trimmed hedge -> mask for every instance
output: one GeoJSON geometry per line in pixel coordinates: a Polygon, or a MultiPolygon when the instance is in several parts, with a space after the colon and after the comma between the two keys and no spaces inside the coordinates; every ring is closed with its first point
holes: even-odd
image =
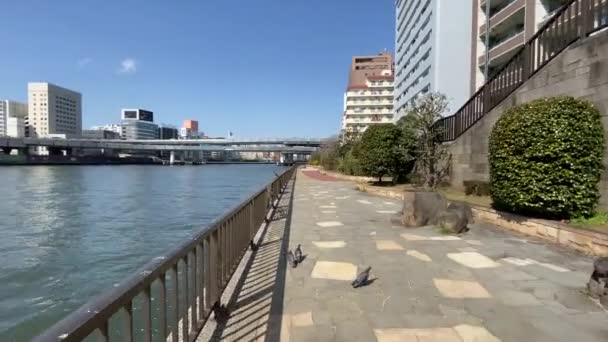
{"type": "Polygon", "coordinates": [[[599,200],[598,184],[601,175],[604,146],[603,129],[599,112],[591,103],[571,97],[557,97],[538,100],[508,109],[497,122],[491,134],[489,144],[490,190],[494,205],[498,209],[526,215],[537,216],[558,219],[592,215],[599,200]]]}

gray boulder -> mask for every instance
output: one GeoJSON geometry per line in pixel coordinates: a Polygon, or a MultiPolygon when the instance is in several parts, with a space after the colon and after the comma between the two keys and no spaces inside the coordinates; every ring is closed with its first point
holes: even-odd
{"type": "Polygon", "coordinates": [[[472,217],[472,215],[469,216],[465,207],[460,207],[456,208],[449,208],[443,212],[439,215],[437,224],[455,234],[458,234],[466,231],[469,221],[469,217],[472,217]]]}
{"type": "Polygon", "coordinates": [[[591,297],[596,299],[606,295],[606,284],[601,280],[596,280],[592,276],[587,284],[587,288],[591,297]]]}
{"type": "Polygon", "coordinates": [[[600,257],[594,261],[594,269],[592,274],[587,284],[587,288],[591,297],[600,299],[600,303],[606,307],[608,307],[608,257],[600,257]]]}
{"type": "Polygon", "coordinates": [[[403,214],[402,221],[405,226],[412,227],[418,227],[437,224],[437,220],[440,214],[447,210],[447,200],[440,194],[435,192],[423,191],[406,191],[404,195],[403,214]]]}
{"type": "Polygon", "coordinates": [[[459,202],[451,202],[448,206],[447,210],[452,211],[457,211],[462,213],[469,223],[471,223],[474,221],[472,209],[471,208],[468,204],[459,202]]]}

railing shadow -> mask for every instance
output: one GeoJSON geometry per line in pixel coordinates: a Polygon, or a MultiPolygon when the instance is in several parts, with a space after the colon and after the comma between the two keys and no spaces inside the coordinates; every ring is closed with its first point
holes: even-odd
{"type": "Polygon", "coordinates": [[[210,341],[280,341],[280,334],[287,262],[285,257],[288,249],[293,205],[293,196],[295,184],[295,176],[290,185],[282,195],[268,223],[263,228],[258,244],[258,250],[253,252],[236,284],[233,292],[227,304],[231,314],[229,319],[224,322],[217,322],[210,341]]]}

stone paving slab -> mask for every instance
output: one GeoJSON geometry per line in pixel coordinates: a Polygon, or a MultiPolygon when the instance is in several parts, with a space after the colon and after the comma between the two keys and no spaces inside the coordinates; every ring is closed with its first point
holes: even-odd
{"type": "Polygon", "coordinates": [[[221,340],[270,341],[504,341],[608,341],[608,314],[585,295],[584,288],[592,267],[592,259],[579,254],[535,239],[508,233],[487,224],[473,224],[470,231],[458,237],[442,235],[435,226],[412,229],[397,226],[390,222],[402,204],[356,191],[353,183],[319,180],[299,173],[293,193],[295,199],[289,221],[273,222],[274,239],[282,241],[283,249],[269,250],[263,265],[271,272],[277,272],[277,276],[264,286],[252,289],[247,296],[253,299],[234,313],[221,340]],[[296,268],[286,267],[283,253],[300,243],[307,258],[296,268]],[[350,284],[355,275],[367,266],[372,266],[370,285],[354,290],[350,284]],[[334,206],[335,213],[323,213],[323,206],[334,206]],[[235,326],[245,333],[227,334],[236,330],[235,326]]]}

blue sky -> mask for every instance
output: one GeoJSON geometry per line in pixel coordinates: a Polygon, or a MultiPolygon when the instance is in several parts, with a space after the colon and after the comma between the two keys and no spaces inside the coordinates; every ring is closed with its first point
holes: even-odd
{"type": "Polygon", "coordinates": [[[81,92],[83,96],[83,127],[108,123],[119,123],[121,107],[140,107],[154,111],[156,122],[180,125],[185,118],[198,119],[202,130],[211,135],[226,135],[229,130],[242,137],[265,136],[327,136],[338,132],[351,55],[374,54],[385,48],[394,50],[394,0],[223,0],[155,1],[13,0],[3,3],[3,18],[0,22],[0,41],[4,47],[0,59],[0,98],[26,101],[27,81],[47,81],[81,92]]]}

